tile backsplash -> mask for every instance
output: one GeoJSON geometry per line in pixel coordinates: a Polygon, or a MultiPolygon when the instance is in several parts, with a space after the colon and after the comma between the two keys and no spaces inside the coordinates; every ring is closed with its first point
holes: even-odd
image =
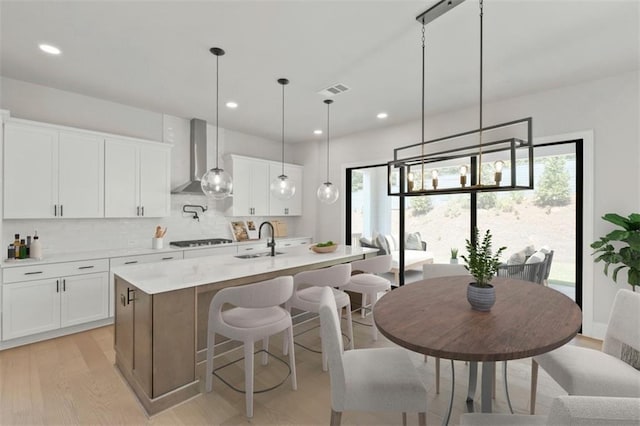
{"type": "MultiPolygon", "coordinates": [[[[207,206],[207,199],[203,196],[174,193],[171,197],[171,216],[163,218],[82,219],[4,220],[2,227],[2,239],[5,249],[3,257],[6,257],[6,247],[14,241],[14,234],[19,233],[22,239],[34,234],[37,229],[43,248],[44,256],[48,253],[63,253],[106,249],[151,248],[151,241],[157,225],[167,228],[166,244],[171,241],[207,238],[226,238],[233,239],[229,224],[231,220],[244,218],[225,217],[222,202],[208,206],[208,210],[203,214],[199,214],[199,221],[194,219],[192,214],[182,212],[183,206],[187,204],[207,206]]],[[[297,218],[277,218],[286,222],[291,236],[295,236],[297,218]]],[[[257,223],[274,219],[269,217],[250,217],[257,223]]]]}

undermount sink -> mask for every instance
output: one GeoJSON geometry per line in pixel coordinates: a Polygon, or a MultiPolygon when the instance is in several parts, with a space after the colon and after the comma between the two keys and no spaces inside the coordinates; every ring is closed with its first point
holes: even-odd
{"type": "MultiPolygon", "coordinates": [[[[255,258],[266,257],[270,256],[270,252],[263,252],[261,253],[256,253],[244,254],[235,256],[236,258],[245,259],[250,259],[255,258]]],[[[284,253],[283,252],[275,252],[275,255],[279,255],[284,253]]]]}

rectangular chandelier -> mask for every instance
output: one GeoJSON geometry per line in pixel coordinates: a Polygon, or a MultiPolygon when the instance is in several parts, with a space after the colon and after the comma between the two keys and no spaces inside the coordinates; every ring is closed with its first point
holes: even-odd
{"type": "Polygon", "coordinates": [[[394,149],[394,159],[388,163],[388,196],[421,196],[425,195],[524,190],[533,189],[534,181],[534,167],[532,132],[532,119],[530,117],[401,147],[394,149]]]}

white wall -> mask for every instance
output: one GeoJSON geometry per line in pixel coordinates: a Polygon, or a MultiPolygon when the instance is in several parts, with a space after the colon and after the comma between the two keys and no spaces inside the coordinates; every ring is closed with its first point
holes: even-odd
{"type": "MultiPolygon", "coordinates": [[[[638,190],[640,179],[639,79],[638,70],[603,79],[486,104],[484,108],[486,125],[532,116],[534,138],[593,130],[595,150],[595,170],[584,173],[595,173],[595,185],[593,197],[593,216],[595,220],[593,235],[597,237],[605,234],[613,228],[599,218],[607,212],[617,212],[624,215],[640,211],[640,195],[638,190]]],[[[331,174],[335,183],[341,182],[340,202],[330,206],[317,204],[316,215],[305,215],[301,226],[305,229],[315,229],[314,235],[320,240],[329,239],[344,241],[344,230],[337,227],[338,217],[345,221],[344,170],[347,166],[371,164],[392,160],[393,148],[418,142],[420,135],[420,121],[332,140],[331,174]]],[[[428,139],[477,128],[478,107],[426,117],[426,133],[428,139]]],[[[593,282],[594,293],[593,320],[601,325],[607,322],[612,300],[617,289],[627,287],[621,279],[617,285],[602,273],[602,264],[596,264],[591,275],[583,278],[593,282]]],[[[306,147],[305,167],[314,167],[314,160],[324,148],[322,142],[306,147]]],[[[309,183],[305,192],[310,192],[315,183],[309,183]]],[[[585,263],[591,262],[591,258],[584,258],[585,263]]],[[[333,120],[339,125],[339,116],[333,120]]]]}
{"type": "MultiPolygon", "coordinates": [[[[189,118],[179,118],[103,100],[8,78],[1,78],[0,109],[9,110],[12,117],[51,123],[165,142],[173,144],[171,171],[172,188],[186,182],[189,177],[189,118]]],[[[206,196],[177,194],[171,196],[171,216],[166,218],[121,219],[49,220],[3,220],[1,236],[5,248],[13,239],[13,234],[33,235],[34,230],[38,230],[45,252],[67,252],[106,248],[150,247],[150,240],[156,225],[168,226],[168,240],[220,237],[232,238],[228,223],[230,218],[224,216],[224,212],[229,206],[229,201],[209,202],[209,209],[199,222],[182,213],[182,205],[187,204],[207,205],[206,196]]],[[[221,128],[219,139],[220,165],[224,168],[224,154],[233,153],[279,161],[281,157],[281,143],[221,128]]],[[[215,163],[215,127],[209,125],[207,136],[208,148],[207,165],[212,168],[215,163]]],[[[299,218],[282,217],[277,219],[287,221],[289,235],[309,236],[299,226],[299,218]]],[[[285,161],[294,162],[293,149],[285,145],[285,161]]],[[[253,217],[258,223],[267,218],[253,217]]],[[[28,174],[28,164],[24,172],[28,174]]]]}

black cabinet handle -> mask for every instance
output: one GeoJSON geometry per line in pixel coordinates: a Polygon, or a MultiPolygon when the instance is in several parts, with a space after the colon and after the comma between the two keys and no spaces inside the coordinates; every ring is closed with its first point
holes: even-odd
{"type": "Polygon", "coordinates": [[[140,206],[137,206],[137,210],[136,215],[139,216],[140,216],[140,206]]]}
{"type": "Polygon", "coordinates": [[[56,280],[56,291],[58,294],[59,290],[59,280],[56,280]]]}
{"type": "Polygon", "coordinates": [[[29,272],[23,274],[25,275],[30,275],[41,274],[44,272],[40,271],[35,271],[33,272],[29,272]]]}
{"type": "Polygon", "coordinates": [[[144,206],[142,206],[141,209],[142,214],[140,215],[144,216],[144,206]]]}
{"type": "Polygon", "coordinates": [[[166,257],[162,258],[162,260],[170,260],[175,258],[173,257],[166,257]]]}
{"type": "Polygon", "coordinates": [[[60,208],[60,217],[63,217],[63,206],[61,203],[60,208]]]}
{"type": "Polygon", "coordinates": [[[135,293],[135,289],[133,289],[127,288],[127,304],[128,304],[134,301],[135,299],[136,298],[131,295],[135,293]]]}
{"type": "Polygon", "coordinates": [[[95,267],[92,265],[90,266],[82,266],[77,269],[81,269],[80,270],[86,269],[90,269],[95,267]]]}
{"type": "Polygon", "coordinates": [[[62,280],[63,284],[63,291],[66,291],[66,279],[64,279],[62,280]]]}
{"type": "Polygon", "coordinates": [[[57,205],[54,205],[54,216],[57,216],[57,205]]]}
{"type": "Polygon", "coordinates": [[[130,264],[135,264],[139,262],[136,260],[133,261],[129,261],[125,262],[125,265],[130,264]]]}

